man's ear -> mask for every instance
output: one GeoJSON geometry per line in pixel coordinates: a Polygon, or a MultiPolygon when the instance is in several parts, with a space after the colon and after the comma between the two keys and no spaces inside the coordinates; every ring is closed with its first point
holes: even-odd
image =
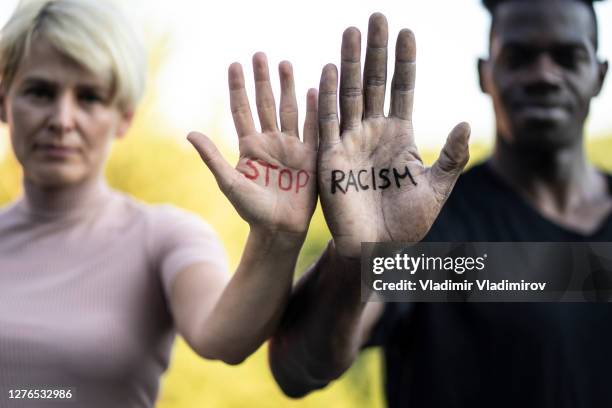
{"type": "Polygon", "coordinates": [[[0,85],[0,121],[4,123],[7,123],[6,105],[6,101],[5,92],[0,85]]]}
{"type": "Polygon", "coordinates": [[[130,111],[125,113],[121,113],[120,121],[119,125],[117,129],[116,137],[119,139],[124,137],[131,125],[134,117],[134,111],[130,111]]]}
{"type": "Polygon", "coordinates": [[[488,66],[488,60],[481,58],[479,58],[477,62],[477,68],[479,80],[479,84],[480,88],[483,93],[488,94],[487,86],[488,80],[487,78],[489,73],[488,66]]]}
{"type": "Polygon", "coordinates": [[[599,95],[603,87],[604,82],[608,71],[608,61],[604,61],[602,62],[598,62],[598,81],[597,88],[595,94],[595,96],[599,95]]]}

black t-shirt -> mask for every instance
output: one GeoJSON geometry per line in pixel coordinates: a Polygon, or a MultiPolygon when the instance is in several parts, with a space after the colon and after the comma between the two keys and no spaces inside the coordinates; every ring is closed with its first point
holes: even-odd
{"type": "MultiPolygon", "coordinates": [[[[383,345],[386,369],[385,388],[389,407],[563,407],[612,407],[612,305],[605,303],[388,303],[368,345],[383,345]]],[[[461,176],[454,190],[425,240],[433,242],[587,242],[612,241],[612,215],[593,234],[586,236],[567,230],[545,219],[515,192],[484,163],[476,166],[461,176]]],[[[612,195],[612,178],[608,178],[612,195]]]]}

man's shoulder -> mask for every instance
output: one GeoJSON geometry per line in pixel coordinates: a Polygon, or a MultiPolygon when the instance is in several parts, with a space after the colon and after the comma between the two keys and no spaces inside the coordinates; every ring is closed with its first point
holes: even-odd
{"type": "Polygon", "coordinates": [[[497,184],[497,181],[491,169],[488,161],[481,161],[472,166],[461,175],[456,183],[455,190],[459,190],[465,193],[476,193],[481,192],[483,188],[489,189],[497,184]]]}
{"type": "Polygon", "coordinates": [[[453,190],[426,238],[427,241],[435,242],[458,241],[473,241],[483,239],[487,224],[491,224],[493,220],[498,218],[503,212],[513,205],[512,195],[502,181],[493,173],[488,162],[484,161],[476,164],[460,176],[453,190]]]}
{"type": "Polygon", "coordinates": [[[598,168],[598,171],[600,171],[606,179],[608,187],[608,190],[611,196],[612,196],[612,173],[604,169],[598,168]]]}
{"type": "Polygon", "coordinates": [[[472,166],[459,177],[451,193],[445,206],[447,208],[477,207],[483,205],[488,205],[506,193],[506,189],[503,183],[492,171],[487,161],[482,161],[472,166]]]}

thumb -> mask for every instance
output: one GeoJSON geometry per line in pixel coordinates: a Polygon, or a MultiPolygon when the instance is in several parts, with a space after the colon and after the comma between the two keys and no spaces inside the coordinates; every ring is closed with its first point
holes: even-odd
{"type": "Polygon", "coordinates": [[[442,150],[438,158],[432,167],[431,171],[433,187],[445,197],[448,197],[457,179],[463,170],[469,159],[469,148],[468,143],[471,130],[469,124],[462,122],[456,126],[450,133],[442,150]]]}
{"type": "Polygon", "coordinates": [[[212,141],[206,135],[196,132],[190,132],[187,137],[188,141],[193,145],[206,165],[212,173],[222,191],[226,191],[226,188],[232,184],[232,181],[235,176],[236,170],[225,160],[212,141]]]}

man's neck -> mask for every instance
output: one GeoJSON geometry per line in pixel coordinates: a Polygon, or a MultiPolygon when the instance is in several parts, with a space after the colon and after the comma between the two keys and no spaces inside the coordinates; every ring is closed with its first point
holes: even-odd
{"type": "Polygon", "coordinates": [[[586,202],[597,200],[603,195],[607,195],[607,187],[605,178],[592,166],[587,162],[581,142],[551,151],[537,150],[522,148],[507,143],[499,136],[491,160],[492,167],[508,184],[537,208],[546,212],[553,211],[559,214],[567,213],[582,206],[586,202]]]}

